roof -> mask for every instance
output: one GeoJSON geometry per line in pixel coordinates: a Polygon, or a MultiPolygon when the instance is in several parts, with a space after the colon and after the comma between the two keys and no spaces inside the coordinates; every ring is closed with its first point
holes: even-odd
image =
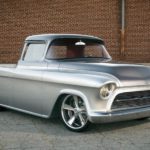
{"type": "Polygon", "coordinates": [[[88,35],[76,34],[38,34],[40,35],[36,35],[28,36],[26,39],[26,41],[31,40],[42,40],[46,41],[53,40],[59,38],[81,38],[82,39],[83,38],[97,40],[103,42],[103,40],[97,37],[88,35]]]}

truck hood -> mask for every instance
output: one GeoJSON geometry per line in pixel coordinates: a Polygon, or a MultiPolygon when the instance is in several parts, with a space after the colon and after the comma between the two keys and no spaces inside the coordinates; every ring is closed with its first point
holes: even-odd
{"type": "Polygon", "coordinates": [[[98,73],[106,73],[112,76],[113,76],[119,80],[121,84],[121,86],[145,86],[150,85],[150,67],[148,66],[138,65],[123,63],[106,63],[88,63],[80,62],[82,63],[76,62],[64,62],[60,64],[60,69],[65,70],[67,69],[84,71],[86,74],[86,70],[87,71],[93,74],[98,73]]]}

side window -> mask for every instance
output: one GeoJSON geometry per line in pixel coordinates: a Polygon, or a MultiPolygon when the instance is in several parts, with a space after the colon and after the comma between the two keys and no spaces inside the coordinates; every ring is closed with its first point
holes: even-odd
{"type": "Polygon", "coordinates": [[[43,57],[45,50],[46,44],[44,43],[32,43],[28,45],[24,54],[23,60],[26,61],[37,61],[41,60],[42,56],[43,57]]]}

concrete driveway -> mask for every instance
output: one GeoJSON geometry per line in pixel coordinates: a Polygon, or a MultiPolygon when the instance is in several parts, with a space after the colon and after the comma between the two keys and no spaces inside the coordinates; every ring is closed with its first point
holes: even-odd
{"type": "Polygon", "coordinates": [[[150,150],[150,119],[137,121],[138,120],[117,123],[105,124],[101,125],[101,124],[92,125],[89,130],[83,133],[75,133],[71,132],[64,128],[60,121],[55,119],[47,120],[16,112],[8,110],[0,113],[0,150],[150,150]]]}

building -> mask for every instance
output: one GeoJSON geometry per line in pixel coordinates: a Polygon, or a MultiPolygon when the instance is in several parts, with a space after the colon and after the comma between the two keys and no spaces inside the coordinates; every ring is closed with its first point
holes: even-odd
{"type": "Polygon", "coordinates": [[[114,59],[119,60],[137,62],[150,62],[150,0],[44,0],[0,0],[0,63],[16,63],[20,55],[19,49],[21,49],[24,40],[26,36],[34,34],[47,33],[73,33],[88,34],[98,36],[105,40],[107,48],[114,59]],[[124,17],[126,19],[122,20],[125,22],[125,33],[123,37],[121,35],[121,28],[122,26],[121,21],[124,17]],[[123,41],[124,49],[121,53],[122,45],[121,47],[123,41]],[[123,1],[125,2],[125,5],[121,5],[123,1]],[[123,15],[123,8],[125,8],[125,11],[123,15]]]}

